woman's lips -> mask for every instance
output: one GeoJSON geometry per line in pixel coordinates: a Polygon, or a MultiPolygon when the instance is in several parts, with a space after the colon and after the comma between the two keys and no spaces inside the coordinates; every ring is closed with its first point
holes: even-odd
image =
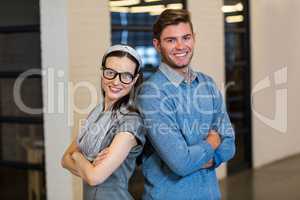
{"type": "Polygon", "coordinates": [[[112,93],[117,93],[121,91],[123,89],[111,86],[109,86],[110,91],[114,92],[112,93]]]}

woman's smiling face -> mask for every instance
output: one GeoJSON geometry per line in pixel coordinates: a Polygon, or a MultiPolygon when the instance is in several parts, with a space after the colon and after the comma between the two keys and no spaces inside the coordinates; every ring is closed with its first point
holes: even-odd
{"type": "Polygon", "coordinates": [[[138,76],[134,77],[136,68],[136,63],[127,57],[108,56],[106,60],[104,68],[108,70],[107,75],[110,75],[117,72],[118,73],[124,73],[124,77],[132,75],[133,79],[130,83],[126,84],[122,82],[121,82],[120,78],[120,74],[119,74],[112,79],[110,78],[106,78],[104,77],[102,72],[101,86],[104,92],[105,96],[104,100],[106,105],[111,105],[120,99],[128,94],[137,80],[138,76]]]}

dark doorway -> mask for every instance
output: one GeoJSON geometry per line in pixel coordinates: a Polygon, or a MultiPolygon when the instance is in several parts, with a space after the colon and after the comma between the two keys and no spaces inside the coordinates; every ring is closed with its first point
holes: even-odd
{"type": "Polygon", "coordinates": [[[14,96],[14,91],[19,95],[22,101],[27,107],[36,108],[42,108],[42,99],[41,76],[37,75],[31,76],[25,79],[22,83],[19,92],[14,88],[16,81],[21,74],[26,71],[32,69],[41,69],[40,29],[39,0],[33,0],[23,1],[21,0],[2,1],[0,9],[0,111],[0,199],[19,200],[42,200],[46,199],[45,183],[44,156],[43,117],[42,113],[36,114],[31,114],[20,109],[20,102],[17,102],[14,96]]]}
{"type": "Polygon", "coordinates": [[[235,157],[228,163],[228,171],[229,175],[246,169],[251,168],[252,163],[251,136],[251,104],[250,97],[251,91],[250,46],[249,15],[249,9],[248,0],[224,0],[224,5],[222,9],[224,13],[225,44],[226,81],[227,87],[226,92],[227,108],[235,130],[236,138],[236,145],[237,149],[235,157]]]}

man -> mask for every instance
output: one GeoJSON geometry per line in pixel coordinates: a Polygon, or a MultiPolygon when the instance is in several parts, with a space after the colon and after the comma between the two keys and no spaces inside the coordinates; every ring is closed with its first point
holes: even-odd
{"type": "Polygon", "coordinates": [[[215,170],[220,164],[232,158],[235,152],[234,133],[223,103],[222,97],[212,79],[206,75],[192,70],[190,64],[192,58],[195,41],[195,36],[188,11],[182,10],[165,10],[159,17],[153,27],[153,44],[157,51],[161,54],[162,62],[157,72],[151,76],[141,89],[137,101],[146,126],[148,143],[145,148],[145,154],[143,158],[143,174],[145,178],[144,200],[200,200],[221,199],[215,170]]]}

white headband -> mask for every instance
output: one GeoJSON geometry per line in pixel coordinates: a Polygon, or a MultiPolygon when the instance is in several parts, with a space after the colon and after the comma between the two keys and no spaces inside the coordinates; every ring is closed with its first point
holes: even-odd
{"type": "Polygon", "coordinates": [[[114,45],[108,48],[108,49],[105,53],[102,60],[102,64],[104,64],[103,62],[106,57],[106,56],[112,52],[119,51],[126,52],[135,58],[138,62],[138,70],[139,72],[142,65],[142,62],[141,57],[140,57],[135,49],[127,45],[123,45],[117,44],[119,45],[114,45]]]}

